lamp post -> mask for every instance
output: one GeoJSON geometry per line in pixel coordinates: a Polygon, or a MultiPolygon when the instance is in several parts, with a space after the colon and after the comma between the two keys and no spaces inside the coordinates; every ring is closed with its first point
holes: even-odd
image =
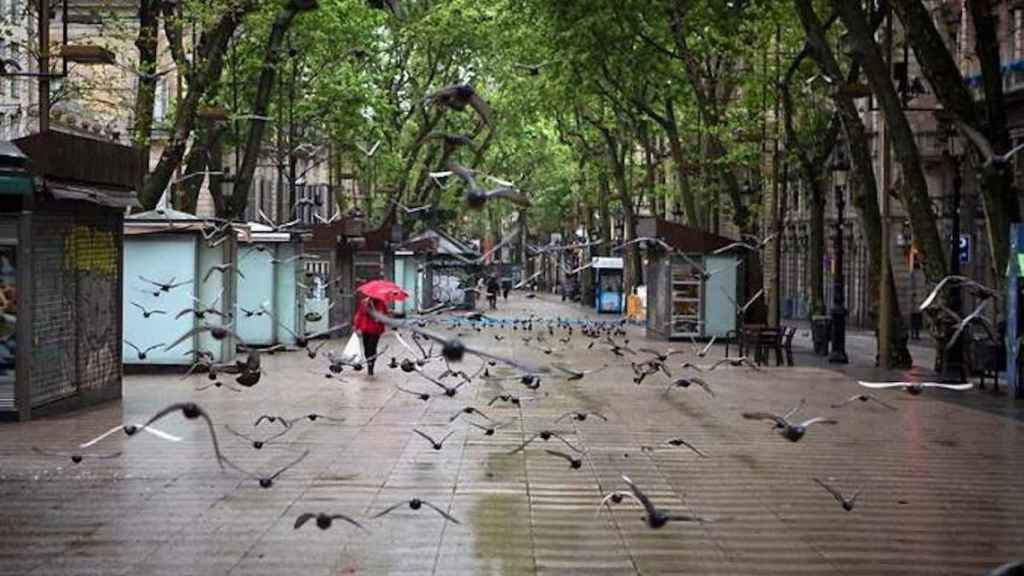
{"type": "MultiPolygon", "coordinates": [[[[940,142],[945,144],[942,154],[945,164],[952,169],[951,194],[944,197],[946,204],[943,211],[950,219],[950,249],[949,276],[960,276],[960,208],[962,185],[962,169],[963,155],[957,152],[957,133],[954,124],[944,117],[939,117],[939,132],[940,142]]],[[[963,363],[963,353],[962,338],[958,338],[954,343],[944,350],[941,365],[941,380],[948,382],[963,382],[965,378],[965,371],[963,363]]],[[[957,283],[946,291],[946,307],[957,315],[962,314],[962,300],[961,289],[957,283]]],[[[947,343],[955,329],[955,323],[950,322],[944,327],[947,343]]]]}
{"type": "Polygon", "coordinates": [[[834,254],[835,270],[833,276],[833,303],[831,311],[831,352],[829,356],[829,363],[848,364],[848,358],[845,348],[845,336],[847,312],[845,308],[844,253],[844,220],[846,177],[850,169],[845,140],[840,138],[835,147],[833,154],[832,170],[834,177],[835,203],[836,216],[835,221],[834,254]]]}

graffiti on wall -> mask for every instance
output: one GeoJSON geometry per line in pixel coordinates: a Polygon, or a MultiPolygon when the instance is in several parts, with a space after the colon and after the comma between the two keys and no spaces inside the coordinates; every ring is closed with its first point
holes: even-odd
{"type": "Polygon", "coordinates": [[[75,292],[71,301],[76,303],[79,347],[78,372],[81,386],[87,389],[107,386],[120,376],[120,328],[117,324],[119,305],[119,251],[117,239],[112,232],[87,225],[76,225],[71,227],[64,239],[64,273],[75,275],[75,282],[69,284],[75,292]]]}
{"type": "Polygon", "coordinates": [[[118,260],[118,252],[117,245],[113,232],[98,230],[91,226],[77,225],[72,227],[70,231],[65,238],[64,265],[65,271],[92,272],[108,276],[116,276],[118,260]]]}

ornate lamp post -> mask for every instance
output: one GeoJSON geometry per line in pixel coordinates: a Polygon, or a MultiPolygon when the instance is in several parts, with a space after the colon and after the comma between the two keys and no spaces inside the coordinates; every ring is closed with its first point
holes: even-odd
{"type": "Polygon", "coordinates": [[[836,211],[834,245],[835,270],[833,276],[833,303],[831,311],[831,352],[829,356],[829,363],[848,364],[848,358],[845,348],[846,312],[845,305],[844,235],[845,229],[844,220],[846,177],[850,167],[845,140],[841,137],[837,143],[833,153],[832,171],[834,176],[835,204],[836,211]]]}
{"type": "MultiPolygon", "coordinates": [[[[952,192],[947,206],[951,224],[949,275],[956,276],[960,275],[960,208],[962,185],[962,173],[963,155],[957,152],[956,130],[948,121],[940,127],[947,145],[943,153],[944,160],[952,171],[952,192]]],[[[942,380],[949,382],[963,382],[966,376],[963,361],[963,338],[959,338],[945,351],[942,361],[942,380]]],[[[946,306],[956,314],[962,314],[962,301],[961,288],[957,285],[947,290],[947,301],[946,306]]],[[[946,337],[950,339],[955,326],[951,322],[946,331],[946,337]]]]}

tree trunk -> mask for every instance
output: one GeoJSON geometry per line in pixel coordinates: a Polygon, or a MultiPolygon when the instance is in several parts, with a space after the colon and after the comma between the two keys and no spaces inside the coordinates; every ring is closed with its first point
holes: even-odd
{"type": "MultiPolygon", "coordinates": [[[[315,4],[292,0],[278,12],[273,23],[264,54],[262,66],[257,84],[252,114],[256,116],[267,116],[270,106],[278,63],[283,50],[286,33],[298,15],[313,8],[315,4]]],[[[242,161],[239,171],[236,175],[229,206],[230,216],[240,217],[245,209],[257,165],[262,151],[265,122],[251,122],[242,161]]],[[[294,142],[289,142],[289,146],[295,146],[294,142]]]]}
{"type": "Polygon", "coordinates": [[[857,56],[861,58],[866,75],[885,117],[894,153],[901,167],[904,182],[900,192],[904,206],[908,213],[914,237],[917,241],[925,260],[924,267],[925,276],[930,282],[937,283],[947,274],[943,246],[931,207],[926,180],[914,135],[902,107],[902,103],[893,85],[887,66],[860,5],[842,0],[833,0],[832,4],[838,12],[848,31],[848,35],[857,56]]]}
{"type": "MultiPolygon", "coordinates": [[[[894,280],[890,282],[890,300],[893,304],[893,317],[886,319],[878,318],[881,271],[881,251],[889,248],[882,243],[882,230],[878,197],[878,190],[868,136],[859,112],[852,98],[840,92],[836,92],[833,98],[842,121],[850,154],[852,173],[851,183],[852,203],[859,213],[862,230],[870,254],[868,280],[870,299],[869,307],[878,322],[888,321],[893,338],[890,365],[896,368],[911,368],[912,360],[907,344],[907,332],[899,309],[894,280]]],[[[795,0],[795,5],[812,49],[811,54],[821,70],[832,78],[844,77],[827,41],[825,30],[812,8],[810,0],[795,0]]],[[[848,78],[859,76],[858,70],[851,70],[848,78]]]]}
{"type": "Polygon", "coordinates": [[[139,68],[140,75],[137,82],[134,115],[134,123],[132,139],[133,145],[141,151],[148,171],[156,91],[158,80],[156,76],[159,23],[159,0],[141,0],[139,8],[139,31],[135,44],[139,53],[139,68]]]}
{"type": "MultiPolygon", "coordinates": [[[[892,0],[892,5],[907,31],[908,38],[921,69],[945,111],[952,114],[961,122],[986,135],[993,150],[998,154],[1006,153],[1010,147],[1010,140],[1006,121],[1000,55],[992,4],[989,0],[973,0],[967,3],[975,28],[975,48],[981,68],[985,98],[985,121],[983,122],[973,96],[967,87],[957,63],[927,9],[920,0],[892,0]]],[[[1001,267],[1007,260],[1009,222],[1020,221],[1021,207],[1017,200],[1018,192],[1013,187],[1013,173],[1004,169],[983,175],[982,188],[986,216],[988,241],[997,285],[1002,279],[1001,267]]]]}
{"type": "Polygon", "coordinates": [[[223,70],[225,53],[234,33],[246,15],[254,9],[254,1],[247,1],[222,15],[213,27],[202,34],[195,52],[205,61],[205,66],[200,66],[198,61],[192,63],[189,69],[188,90],[184,98],[180,99],[175,109],[175,124],[159,160],[145,181],[139,200],[143,207],[150,209],[154,207],[183,159],[189,138],[192,133],[198,108],[207,92],[220,78],[223,70]]]}

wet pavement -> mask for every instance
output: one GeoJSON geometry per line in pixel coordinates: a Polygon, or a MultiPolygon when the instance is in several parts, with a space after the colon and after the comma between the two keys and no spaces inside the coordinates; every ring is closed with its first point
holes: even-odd
{"type": "MultiPolygon", "coordinates": [[[[979,574],[1024,553],[1024,500],[1017,494],[1024,475],[1023,405],[983,392],[882,393],[895,412],[873,403],[829,406],[861,391],[852,377],[884,378],[860,359],[840,371],[801,350],[795,368],[721,368],[705,375],[716,397],[692,387],[662,394],[668,379],[656,374],[637,386],[626,363],[577,333],[560,359],[576,367],[614,366],[573,383],[545,377],[539,390],[528,391],[515,381],[503,384],[509,392],[536,397],[516,407],[502,402],[486,407],[498,390],[494,383],[474,382],[452,398],[437,395],[426,402],[395,390],[395,384],[432,393],[440,390],[416,376],[379,365],[375,378],[346,370],[340,380],[325,378],[326,361],[295,352],[263,358],[267,373],[256,387],[237,393],[224,388],[195,392],[206,376],[136,375],[125,377],[125,400],[75,414],[0,426],[0,574],[240,574],[738,574],[979,574]],[[241,467],[267,475],[308,449],[310,455],[265,489],[243,474],[218,469],[206,427],[173,414],[156,426],[185,440],[173,444],[150,435],[114,435],[91,450],[124,452],[120,457],[72,464],[68,459],[35,453],[32,447],[64,451],[124,421],[143,421],[168,403],[197,401],[214,417],[222,450],[241,467]],[[678,522],[653,531],[644,524],[642,510],[627,501],[596,513],[603,493],[622,487],[621,474],[629,475],[662,508],[707,518],[707,523],[678,522]],[[344,422],[304,421],[259,451],[225,431],[224,424],[246,431],[259,413],[298,416],[312,412],[343,418],[344,422]],[[812,426],[804,440],[792,444],[773,432],[769,423],[742,419],[747,410],[783,411],[807,399],[803,414],[835,416],[838,426],[812,426]],[[567,449],[555,439],[509,455],[524,439],[547,428],[588,451],[579,470],[544,449],[567,449]],[[329,530],[292,526],[302,512],[351,514],[367,531],[337,521],[329,530]],[[451,415],[470,404],[496,420],[512,420],[491,437],[451,415]],[[429,501],[461,521],[449,524],[432,510],[401,508],[378,520],[368,516],[415,496],[429,501]],[[847,512],[811,479],[824,478],[848,493],[865,486],[854,510],[847,512]],[[709,456],[704,459],[685,449],[640,450],[673,437],[683,437],[709,456]],[[558,415],[577,409],[596,410],[609,418],[553,424],[558,415]],[[411,431],[416,427],[435,437],[455,431],[439,452],[411,431]]],[[[594,317],[545,295],[530,301],[516,295],[495,316],[594,317]]],[[[543,363],[554,358],[521,344],[521,332],[489,330],[466,339],[492,350],[543,363]]],[[[389,335],[386,357],[407,355],[389,335]]],[[[641,328],[631,327],[631,347],[644,346],[641,328]]],[[[702,364],[721,357],[725,347],[716,344],[702,364]]],[[[694,358],[689,353],[673,357],[673,364],[694,358]]]]}

